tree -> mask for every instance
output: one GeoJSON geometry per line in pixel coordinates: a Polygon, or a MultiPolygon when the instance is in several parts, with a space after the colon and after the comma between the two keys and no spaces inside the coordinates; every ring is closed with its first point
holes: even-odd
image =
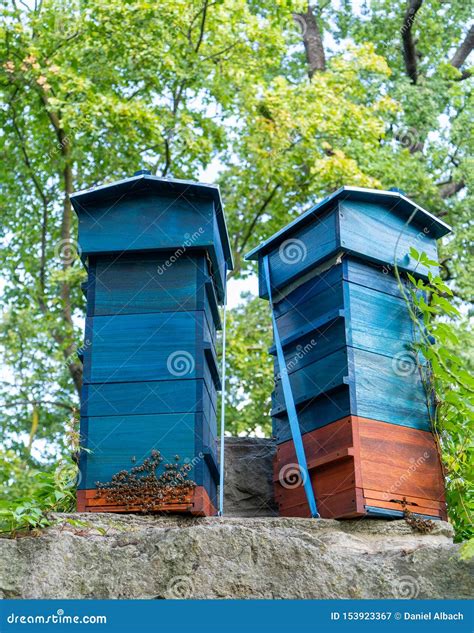
{"type": "MultiPolygon", "coordinates": [[[[387,188],[396,187],[453,225],[455,234],[441,248],[443,275],[455,290],[454,302],[469,302],[473,295],[472,277],[466,273],[472,264],[472,170],[472,98],[467,63],[472,44],[472,30],[464,26],[469,18],[468,9],[463,3],[448,6],[438,0],[412,0],[404,6],[389,0],[377,0],[363,5],[361,15],[354,11],[350,0],[337,9],[330,3],[308,3],[295,17],[303,47],[290,46],[285,71],[272,81],[264,92],[244,96],[249,113],[228,157],[227,168],[220,178],[227,204],[237,268],[235,274],[247,274],[252,268],[242,260],[245,253],[285,224],[317,199],[346,184],[387,188]],[[324,51],[323,42],[328,31],[339,47],[324,51]]],[[[250,377],[255,367],[249,354],[248,371],[250,377]]],[[[249,408],[254,399],[251,391],[248,395],[249,408]]],[[[265,429],[271,429],[268,417],[265,429]]]]}
{"type": "MultiPolygon", "coordinates": [[[[70,192],[129,175],[142,166],[159,175],[196,179],[213,160],[218,166],[236,264],[235,277],[250,275],[255,269],[243,261],[245,253],[317,200],[344,184],[389,188],[395,186],[454,225],[455,234],[443,247],[443,273],[460,304],[472,297],[473,283],[466,270],[472,264],[470,210],[472,198],[472,108],[469,60],[473,36],[467,25],[469,6],[464,2],[371,0],[357,11],[349,0],[338,3],[279,0],[166,1],[124,0],[70,2],[46,0],[30,6],[4,0],[2,7],[0,82],[2,93],[0,151],[4,159],[0,174],[0,202],[3,219],[2,277],[5,307],[1,327],[3,360],[7,367],[2,384],[1,428],[14,455],[34,463],[30,448],[34,438],[44,440],[45,453],[64,449],[64,423],[77,406],[82,374],[74,352],[80,343],[84,303],[79,285],[85,274],[79,264],[70,192]],[[29,448],[22,439],[26,432],[32,439],[29,448]]],[[[251,432],[257,425],[270,434],[269,418],[272,364],[265,351],[271,335],[267,304],[251,299],[230,313],[229,430],[251,432]]]]}
{"type": "Polygon", "coordinates": [[[0,138],[2,161],[0,201],[3,219],[2,275],[5,281],[2,328],[3,360],[8,368],[3,385],[2,428],[10,444],[29,456],[18,433],[32,431],[32,436],[62,442],[65,415],[77,406],[82,380],[81,366],[75,353],[82,337],[81,317],[85,306],[79,285],[85,274],[78,258],[75,221],[68,196],[75,190],[134,174],[135,169],[144,166],[163,176],[194,178],[229,141],[225,119],[233,114],[242,85],[255,83],[277,66],[285,48],[278,20],[285,10],[270,5],[264,17],[256,15],[250,4],[241,0],[149,3],[139,0],[102,2],[47,0],[31,6],[5,1],[2,5],[0,82],[4,106],[0,113],[4,133],[0,138]]]}

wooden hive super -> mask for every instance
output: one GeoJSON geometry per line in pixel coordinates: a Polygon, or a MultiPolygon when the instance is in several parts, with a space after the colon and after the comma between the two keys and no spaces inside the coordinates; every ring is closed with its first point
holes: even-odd
{"type": "MultiPolygon", "coordinates": [[[[424,278],[428,271],[409,255],[411,247],[427,253],[431,260],[437,259],[436,239],[449,232],[449,227],[399,193],[344,187],[309,211],[250,253],[248,257],[259,261],[260,296],[269,297],[264,262],[266,256],[272,287],[273,309],[295,406],[309,473],[321,516],[343,518],[367,514],[400,516],[405,509],[427,516],[445,517],[443,478],[435,440],[430,427],[429,403],[411,348],[413,327],[406,303],[394,273],[395,262],[405,285],[404,272],[424,278]]],[[[302,482],[293,476],[299,467],[288,417],[288,404],[282,387],[281,368],[275,358],[275,387],[272,397],[272,421],[278,446],[274,470],[275,490],[281,513],[290,516],[310,516],[302,482]]]]}
{"type": "Polygon", "coordinates": [[[79,245],[89,276],[83,288],[87,298],[87,307],[84,346],[80,355],[83,360],[84,382],[81,403],[81,480],[78,492],[78,509],[84,511],[168,511],[207,515],[215,514],[218,475],[216,410],[217,392],[220,387],[216,348],[216,332],[220,327],[218,306],[224,298],[226,271],[233,267],[219,192],[214,186],[154,177],[144,172],[132,178],[73,195],[72,201],[79,218],[79,245]]]}

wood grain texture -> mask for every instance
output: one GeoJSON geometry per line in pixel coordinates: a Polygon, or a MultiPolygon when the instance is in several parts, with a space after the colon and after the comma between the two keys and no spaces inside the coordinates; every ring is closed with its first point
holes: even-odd
{"type": "MultiPolygon", "coordinates": [[[[397,278],[395,276],[393,268],[383,264],[376,264],[368,262],[348,254],[342,259],[343,275],[343,279],[348,282],[359,285],[363,287],[378,291],[402,299],[402,295],[397,278]]],[[[410,284],[401,273],[401,279],[402,287],[407,288],[410,284]]]]}
{"type": "Polygon", "coordinates": [[[102,316],[106,315],[163,312],[192,311],[197,309],[198,297],[198,272],[204,258],[200,255],[193,258],[185,255],[178,257],[171,251],[167,253],[153,253],[110,255],[104,255],[94,258],[95,274],[95,305],[93,313],[88,309],[89,316],[102,316]]]}
{"type": "Polygon", "coordinates": [[[81,444],[85,450],[81,452],[80,461],[81,479],[80,488],[96,487],[96,482],[108,483],[117,472],[124,470],[128,471],[136,465],[140,464],[151,454],[152,450],[159,450],[164,458],[164,463],[174,463],[177,454],[181,464],[188,463],[193,467],[188,476],[202,486],[204,473],[208,465],[204,458],[204,451],[208,452],[216,458],[216,436],[208,421],[200,414],[167,414],[169,415],[119,416],[83,419],[81,429],[86,428],[86,433],[81,444]]]}
{"type": "Polygon", "coordinates": [[[404,496],[417,497],[439,501],[444,501],[444,480],[435,439],[432,433],[407,427],[382,423],[374,420],[359,419],[360,453],[363,466],[363,488],[370,490],[387,491],[396,499],[404,496]]]}
{"type": "Polygon", "coordinates": [[[343,263],[339,264],[334,263],[327,269],[317,274],[318,267],[313,272],[298,277],[294,282],[294,289],[290,290],[285,288],[286,294],[282,297],[274,297],[274,306],[275,316],[278,318],[302,304],[312,297],[316,296],[326,291],[335,285],[339,285],[343,278],[343,263]]]}
{"type": "MultiPolygon", "coordinates": [[[[344,383],[344,379],[348,377],[347,355],[345,350],[339,350],[311,364],[301,368],[290,374],[290,382],[296,404],[300,404],[312,398],[314,398],[339,386],[344,383]]],[[[286,410],[284,398],[280,379],[278,379],[275,384],[273,403],[274,410],[286,410]]]]}
{"type": "MultiPolygon", "coordinates": [[[[177,503],[172,500],[158,503],[152,509],[146,511],[153,513],[182,513],[197,516],[215,516],[217,513],[215,502],[212,501],[207,492],[202,486],[197,486],[192,493],[187,497],[183,503],[177,503]]],[[[106,512],[129,513],[139,513],[144,511],[140,506],[134,506],[130,507],[114,505],[103,496],[98,496],[97,489],[89,489],[77,491],[77,507],[79,512],[106,512]]]]}
{"type": "Polygon", "coordinates": [[[207,362],[204,353],[204,341],[213,342],[203,311],[160,313],[95,317],[87,319],[86,328],[86,336],[92,343],[84,349],[84,382],[89,383],[122,382],[157,380],[174,380],[178,378],[196,379],[204,377],[204,366],[207,362]]]}
{"type": "Polygon", "coordinates": [[[348,347],[349,355],[350,388],[355,392],[356,407],[351,412],[358,416],[429,431],[430,425],[425,391],[417,368],[412,360],[408,356],[408,369],[397,360],[386,356],[348,347]]]}
{"type": "Polygon", "coordinates": [[[430,260],[438,260],[436,240],[429,237],[429,227],[421,228],[412,224],[408,225],[403,218],[381,204],[345,200],[339,203],[339,221],[341,245],[343,249],[372,261],[393,266],[395,261],[401,269],[413,272],[421,276],[427,276],[429,270],[409,256],[410,247],[413,247],[420,252],[425,251],[430,260]],[[428,233],[423,232],[423,228],[428,228],[428,233]]]}
{"type": "Polygon", "coordinates": [[[344,286],[348,305],[350,317],[346,319],[346,340],[348,345],[360,349],[392,357],[403,352],[410,350],[414,339],[413,324],[405,301],[389,294],[373,290],[356,284],[344,282],[344,286]]]}
{"type": "MultiPolygon", "coordinates": [[[[292,373],[323,358],[344,347],[346,343],[346,326],[343,318],[335,318],[322,327],[315,329],[308,333],[300,337],[295,341],[284,346],[284,354],[288,373],[292,373]]],[[[278,362],[276,358],[276,352],[273,347],[270,351],[275,356],[274,365],[275,376],[280,373],[278,362]]]]}
{"type": "MultiPolygon", "coordinates": [[[[323,218],[314,218],[313,224],[297,229],[288,242],[284,243],[269,255],[270,272],[273,286],[276,290],[283,287],[299,276],[336,252],[338,246],[336,226],[336,210],[332,210],[323,218]]],[[[261,256],[259,262],[259,293],[261,297],[268,297],[263,271],[261,256]]]]}
{"type": "MultiPolygon", "coordinates": [[[[424,431],[353,416],[349,416],[303,435],[303,443],[319,511],[323,518],[344,518],[366,513],[365,506],[394,511],[394,517],[406,506],[410,511],[427,516],[446,517],[443,476],[434,438],[431,433],[424,431]]],[[[292,440],[278,446],[274,461],[275,494],[282,516],[310,516],[303,485],[292,478],[297,462],[292,440]]]]}
{"type": "Polygon", "coordinates": [[[81,403],[81,415],[87,417],[121,415],[132,415],[160,413],[195,413],[202,412],[209,416],[215,415],[217,404],[217,394],[214,387],[210,392],[204,380],[180,379],[172,381],[136,382],[124,383],[107,383],[87,384],[83,385],[81,403]]]}
{"type": "MultiPolygon", "coordinates": [[[[362,493],[359,489],[345,491],[318,499],[318,510],[322,518],[328,518],[347,519],[361,517],[365,515],[364,499],[362,493]]],[[[287,505],[286,500],[279,503],[279,516],[310,518],[311,516],[307,503],[305,502],[293,505],[287,505]]]]}
{"type": "MultiPolygon", "coordinates": [[[[321,428],[336,421],[345,416],[350,415],[351,409],[349,387],[344,385],[339,388],[303,403],[297,409],[300,428],[302,433],[308,433],[318,428],[321,428]]],[[[283,443],[291,439],[291,432],[285,407],[279,405],[278,409],[272,409],[272,423],[273,433],[278,444],[283,443]]]]}
{"type": "Polygon", "coordinates": [[[126,194],[111,204],[101,203],[90,203],[85,213],[78,212],[79,224],[79,242],[83,254],[112,253],[167,250],[174,251],[185,249],[188,253],[204,248],[209,254],[214,264],[214,271],[219,288],[219,293],[222,299],[225,282],[223,272],[223,253],[220,234],[214,230],[215,210],[212,200],[205,200],[190,196],[173,197],[143,191],[126,194]]]}

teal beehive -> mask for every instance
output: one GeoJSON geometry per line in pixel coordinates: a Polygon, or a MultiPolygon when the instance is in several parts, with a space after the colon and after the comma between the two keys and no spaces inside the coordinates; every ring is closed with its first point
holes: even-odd
{"type": "Polygon", "coordinates": [[[400,512],[400,505],[409,496],[427,515],[444,516],[442,477],[430,423],[431,402],[423,384],[412,349],[414,328],[402,290],[406,283],[406,272],[424,279],[429,270],[412,255],[412,249],[426,253],[430,260],[438,260],[436,240],[451,231],[449,226],[397,191],[383,191],[343,187],[308,211],[249,253],[246,258],[259,260],[259,296],[271,299],[276,343],[269,351],[275,356],[275,386],[272,396],[273,431],[278,443],[275,477],[277,494],[283,513],[304,517],[313,504],[311,490],[307,490],[307,501],[278,478],[277,473],[292,460],[302,464],[303,472],[307,472],[306,460],[321,470],[319,497],[328,517],[359,516],[367,513],[400,512]],[[427,448],[430,458],[430,469],[412,480],[406,495],[394,494],[395,501],[382,498],[418,455],[410,451],[410,446],[427,448]],[[382,448],[400,456],[397,463],[385,464],[378,453],[376,437],[379,433],[393,441],[382,448]],[[387,477],[363,479],[365,459],[387,477]],[[339,442],[333,440],[347,424],[352,425],[352,432],[339,442]],[[303,446],[311,444],[313,454],[304,456],[303,446]],[[365,441],[370,447],[362,458],[361,448],[365,441]],[[395,275],[396,266],[400,272],[400,284],[395,275]]]}
{"type": "Polygon", "coordinates": [[[87,298],[85,341],[82,352],[84,381],[81,405],[81,482],[78,493],[78,507],[90,511],[164,510],[206,515],[215,513],[218,470],[216,447],[216,400],[220,384],[216,350],[216,332],[220,327],[219,308],[225,293],[226,271],[233,267],[219,190],[212,185],[155,177],[145,172],[134,177],[72,195],[71,200],[79,220],[79,248],[88,272],[88,279],[83,288],[87,298]]]}

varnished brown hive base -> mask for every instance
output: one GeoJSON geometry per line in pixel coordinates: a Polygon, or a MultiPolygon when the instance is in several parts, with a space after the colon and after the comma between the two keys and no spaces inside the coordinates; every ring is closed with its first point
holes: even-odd
{"type": "MultiPolygon", "coordinates": [[[[434,436],[429,432],[358,417],[350,416],[303,435],[303,439],[309,472],[320,515],[324,518],[351,518],[373,513],[396,513],[406,509],[415,514],[446,519],[446,509],[442,469],[434,436]]],[[[274,480],[276,500],[282,516],[309,517],[310,513],[301,479],[293,476],[299,471],[292,440],[278,445],[274,463],[274,480]]]]}
{"type": "Polygon", "coordinates": [[[197,516],[215,516],[217,512],[209,497],[205,488],[201,486],[197,486],[190,494],[186,496],[184,501],[178,502],[174,499],[167,501],[162,500],[154,506],[146,509],[137,505],[129,506],[121,505],[117,505],[106,496],[103,491],[98,491],[94,489],[82,490],[77,490],[77,512],[105,512],[128,513],[148,512],[151,513],[182,513],[197,516]]]}

